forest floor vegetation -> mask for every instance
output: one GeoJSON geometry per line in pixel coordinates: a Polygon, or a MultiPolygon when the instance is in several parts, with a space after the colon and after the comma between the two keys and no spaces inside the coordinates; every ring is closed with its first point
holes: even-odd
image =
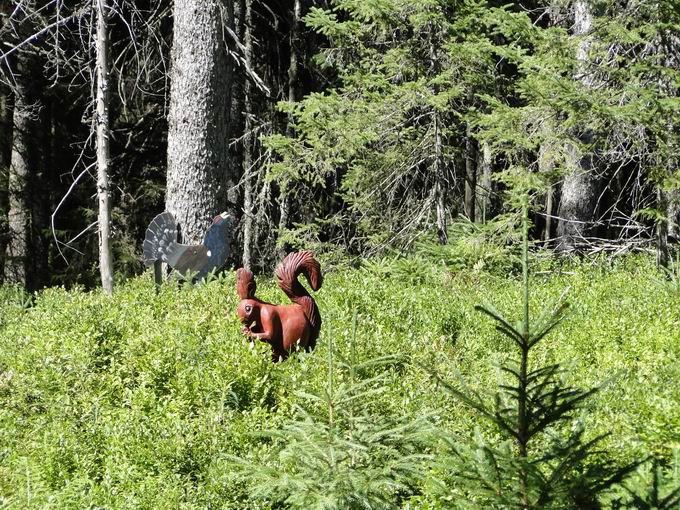
{"type": "MultiPolygon", "coordinates": [[[[324,402],[308,398],[328,391],[330,377],[339,388],[364,378],[369,396],[360,411],[378,417],[399,417],[394,426],[404,434],[413,432],[407,423],[428,422],[428,434],[438,430],[464,442],[479,434],[493,440],[495,432],[476,412],[444,392],[431,373],[454,384],[462,378],[470,389],[487,394],[499,385],[499,366],[512,355],[512,342],[495,331],[494,323],[473,308],[480,302],[491,302],[501,314],[515,318],[522,314],[520,276],[512,265],[496,270],[488,264],[448,261],[431,253],[412,258],[372,261],[357,267],[341,263],[328,268],[323,289],[315,296],[324,321],[317,348],[311,353],[301,352],[282,363],[272,365],[266,344],[250,344],[240,331],[233,271],[197,286],[164,284],[157,295],[151,273],[121,283],[111,297],[92,290],[48,288],[31,299],[9,287],[0,292],[0,508],[259,508],[282,507],[253,490],[234,467],[236,458],[243,465],[267,464],[274,469],[292,469],[282,456],[288,439],[266,432],[279,429],[306,437],[292,422],[303,407],[308,416],[324,402]]],[[[539,364],[562,363],[569,384],[585,389],[606,383],[573,418],[591,439],[608,433],[598,447],[621,465],[653,455],[664,466],[680,454],[680,299],[677,284],[667,283],[649,255],[631,255],[612,260],[559,261],[534,252],[530,307],[539,310],[569,289],[570,308],[564,321],[531,354],[539,364]]],[[[405,508],[447,508],[449,504],[430,491],[425,468],[422,480],[396,485],[391,500],[405,508]]],[[[423,437],[410,443],[409,462],[427,463],[438,454],[436,444],[423,437]]],[[[258,291],[266,302],[286,302],[271,276],[258,278],[258,291]]],[[[376,449],[376,455],[392,455],[399,450],[376,449]]],[[[388,499],[375,501],[374,508],[388,507],[388,499]]],[[[346,422],[353,428],[354,414],[346,422]]]]}

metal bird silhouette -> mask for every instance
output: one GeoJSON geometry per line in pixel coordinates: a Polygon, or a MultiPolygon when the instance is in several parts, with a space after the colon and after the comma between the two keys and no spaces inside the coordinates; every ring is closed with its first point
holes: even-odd
{"type": "Polygon", "coordinates": [[[188,245],[177,242],[178,226],[174,216],[169,212],[163,212],[154,218],[147,229],[143,246],[144,262],[147,267],[152,265],[156,262],[164,262],[185,277],[190,275],[198,280],[204,277],[212,270],[221,268],[227,260],[229,253],[229,246],[233,230],[234,219],[225,212],[215,217],[212,224],[204,236],[203,243],[199,245],[188,245]]]}

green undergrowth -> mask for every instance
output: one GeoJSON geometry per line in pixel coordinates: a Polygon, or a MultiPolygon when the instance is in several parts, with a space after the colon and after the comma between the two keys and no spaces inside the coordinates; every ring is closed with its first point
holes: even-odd
{"type": "MultiPolygon", "coordinates": [[[[462,377],[468,387],[486,393],[498,386],[498,365],[512,356],[512,342],[496,332],[493,323],[473,309],[479,302],[492,302],[500,314],[520,318],[521,287],[512,270],[505,276],[476,267],[462,269],[426,256],[384,271],[374,262],[357,269],[337,265],[329,270],[317,298],[324,322],[317,349],[273,366],[265,345],[252,345],[241,335],[235,312],[237,300],[233,273],[195,287],[167,284],[156,295],[150,273],[117,287],[114,297],[80,290],[48,289],[32,298],[10,288],[0,291],[0,508],[268,508],[267,502],[253,498],[245,478],[231,475],[234,457],[256,466],[281,450],[286,439],[262,432],[285,428],[301,407],[314,406],[303,395],[323,393],[329,379],[329,334],[338,366],[350,356],[353,312],[358,311],[354,354],[358,369],[351,377],[380,377],[380,391],[362,406],[372,416],[399,417],[400,421],[426,419],[432,428],[467,441],[477,433],[493,436],[493,430],[477,415],[438,387],[429,370],[453,384],[462,377]],[[360,363],[386,355],[396,355],[383,363],[360,363]]],[[[539,311],[569,288],[570,310],[566,319],[534,352],[536,363],[562,362],[570,384],[586,389],[606,382],[577,419],[592,438],[608,432],[600,447],[623,463],[652,454],[663,462],[677,455],[680,444],[680,301],[676,285],[666,284],[649,257],[632,256],[612,262],[566,263],[536,259],[531,280],[531,307],[539,311]]],[[[424,481],[397,498],[402,506],[437,505],[424,481]]],[[[286,301],[271,277],[258,279],[258,296],[270,302],[286,301]]],[[[424,447],[423,459],[436,457],[436,447],[424,447]]],[[[337,383],[348,377],[338,368],[337,383]]]]}

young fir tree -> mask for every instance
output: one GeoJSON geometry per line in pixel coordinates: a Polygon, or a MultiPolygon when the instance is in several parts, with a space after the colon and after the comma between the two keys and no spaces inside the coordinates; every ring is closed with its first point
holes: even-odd
{"type": "Polygon", "coordinates": [[[427,455],[421,453],[426,423],[424,419],[385,415],[372,409],[371,403],[379,400],[385,394],[388,376],[385,370],[374,376],[366,375],[399,361],[399,356],[390,355],[357,363],[355,348],[357,316],[355,311],[352,326],[352,339],[349,361],[336,363],[332,341],[332,332],[328,331],[328,373],[326,385],[320,392],[298,392],[304,403],[296,407],[296,416],[277,429],[267,430],[263,434],[274,441],[274,447],[266,458],[253,462],[240,458],[232,458],[233,475],[247,484],[252,498],[258,501],[295,509],[390,509],[398,507],[400,500],[413,492],[427,455]]]}
{"type": "Polygon", "coordinates": [[[612,509],[635,508],[639,510],[665,510],[676,509],[680,507],[680,450],[676,450],[675,457],[671,465],[665,466],[655,459],[639,468],[636,473],[623,483],[617,493],[609,502],[612,509]]]}
{"type": "Polygon", "coordinates": [[[512,341],[517,357],[499,367],[504,377],[492,399],[493,403],[474,390],[439,381],[448,392],[472,408],[494,425],[499,440],[491,443],[478,432],[473,443],[463,444],[445,437],[446,451],[438,456],[431,480],[432,493],[445,506],[460,508],[514,508],[531,509],[554,508],[600,508],[597,498],[633,470],[637,464],[617,466],[598,452],[598,445],[604,436],[590,437],[576,419],[576,414],[587,399],[600,388],[580,389],[567,384],[562,377],[564,370],[559,363],[539,365],[532,358],[533,351],[561,321],[566,305],[563,294],[551,308],[535,318],[529,307],[529,269],[528,265],[529,197],[525,195],[522,206],[523,216],[523,316],[518,323],[504,317],[490,305],[480,305],[476,308],[495,320],[497,330],[512,341]]]}

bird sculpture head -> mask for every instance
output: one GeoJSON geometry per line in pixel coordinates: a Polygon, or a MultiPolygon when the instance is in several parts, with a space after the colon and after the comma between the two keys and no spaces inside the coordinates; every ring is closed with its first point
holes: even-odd
{"type": "Polygon", "coordinates": [[[223,212],[213,218],[213,225],[220,225],[224,223],[224,222],[231,223],[231,217],[227,212],[223,212]]]}

